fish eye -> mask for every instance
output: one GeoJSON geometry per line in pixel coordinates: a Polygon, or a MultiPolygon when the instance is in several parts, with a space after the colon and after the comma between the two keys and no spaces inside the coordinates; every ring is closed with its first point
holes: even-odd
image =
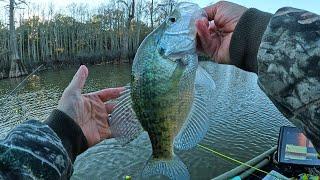
{"type": "Polygon", "coordinates": [[[176,21],[176,18],[172,17],[171,18],[170,16],[169,21],[173,23],[176,21]]]}

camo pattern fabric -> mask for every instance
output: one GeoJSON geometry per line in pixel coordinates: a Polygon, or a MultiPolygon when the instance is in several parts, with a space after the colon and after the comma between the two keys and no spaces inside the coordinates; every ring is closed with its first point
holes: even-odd
{"type": "Polygon", "coordinates": [[[258,64],[258,84],[269,97],[280,111],[292,122],[298,127],[302,129],[304,133],[312,142],[319,153],[320,151],[320,16],[316,14],[303,10],[292,8],[280,8],[271,19],[263,36],[259,49],[257,58],[258,64]]]}
{"type": "Polygon", "coordinates": [[[72,163],[61,141],[54,131],[50,127],[43,123],[35,120],[29,120],[15,127],[0,143],[0,179],[68,179],[72,173],[72,163]]]}

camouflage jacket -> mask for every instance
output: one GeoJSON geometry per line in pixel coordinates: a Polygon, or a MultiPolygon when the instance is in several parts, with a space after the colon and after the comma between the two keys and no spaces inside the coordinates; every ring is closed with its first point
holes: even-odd
{"type": "Polygon", "coordinates": [[[246,11],[239,21],[237,25],[231,41],[230,52],[230,56],[233,64],[245,70],[257,73],[259,86],[273,102],[280,112],[289,120],[298,127],[302,129],[306,136],[312,141],[318,152],[320,152],[320,52],[320,16],[313,13],[298,9],[285,7],[280,9],[273,15],[259,11],[255,9],[250,9],[246,11]]]}
{"type": "Polygon", "coordinates": [[[69,179],[72,174],[72,163],[77,155],[84,151],[87,147],[87,142],[79,126],[69,117],[59,110],[54,110],[48,119],[44,123],[34,120],[27,121],[17,126],[12,130],[9,133],[6,138],[0,141],[0,180],[5,179],[69,179]]]}

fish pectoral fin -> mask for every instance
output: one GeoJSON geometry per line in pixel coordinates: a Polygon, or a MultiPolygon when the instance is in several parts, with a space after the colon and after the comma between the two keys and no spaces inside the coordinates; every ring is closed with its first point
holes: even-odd
{"type": "Polygon", "coordinates": [[[180,159],[178,156],[174,155],[172,159],[170,160],[162,160],[152,159],[152,156],[145,166],[143,170],[141,175],[143,179],[150,179],[150,177],[161,175],[168,177],[171,180],[186,180],[190,179],[190,176],[186,166],[180,159]]]}
{"type": "Polygon", "coordinates": [[[136,138],[137,136],[143,132],[143,129],[139,122],[135,113],[132,107],[132,102],[130,90],[130,86],[126,86],[125,89],[117,100],[117,103],[114,110],[111,115],[111,118],[109,119],[109,123],[112,136],[122,144],[126,144],[130,142],[136,138]]]}
{"type": "Polygon", "coordinates": [[[196,72],[195,85],[195,93],[194,98],[191,109],[186,121],[178,134],[175,138],[174,143],[174,147],[180,150],[187,150],[192,148],[196,146],[204,137],[209,127],[209,120],[208,109],[211,98],[213,94],[213,90],[215,89],[215,83],[211,77],[203,68],[199,67],[196,72]]]}
{"type": "Polygon", "coordinates": [[[201,86],[204,89],[200,89],[202,90],[209,91],[204,93],[203,96],[210,96],[211,98],[213,90],[216,88],[214,80],[213,80],[211,75],[207,74],[209,73],[199,65],[196,72],[195,85],[201,86]]]}

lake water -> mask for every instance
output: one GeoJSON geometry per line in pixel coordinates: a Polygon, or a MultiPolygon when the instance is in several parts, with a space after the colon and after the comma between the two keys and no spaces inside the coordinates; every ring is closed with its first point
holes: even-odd
{"type": "MultiPolygon", "coordinates": [[[[257,79],[255,74],[244,72],[232,66],[220,65],[210,62],[201,62],[202,66],[211,74],[216,83],[216,88],[213,100],[210,105],[210,118],[211,124],[208,132],[201,144],[239,160],[246,161],[276,145],[279,129],[282,125],[291,125],[278,111],[259,88],[256,83],[257,79]]],[[[15,125],[32,118],[44,121],[56,106],[59,98],[73,76],[77,69],[71,68],[67,70],[49,71],[38,73],[39,79],[29,80],[24,88],[15,95],[10,97],[6,96],[23,79],[6,79],[0,81],[0,138],[4,137],[7,132],[15,125]]],[[[74,173],[71,179],[120,179],[127,175],[137,177],[140,171],[151,154],[151,146],[145,133],[134,141],[123,147],[114,140],[106,140],[89,149],[78,157],[74,165],[74,173]]],[[[215,156],[210,153],[199,148],[195,148],[188,151],[176,151],[188,168],[192,179],[209,179],[219,175],[239,165],[215,156]]],[[[89,77],[83,92],[95,91],[107,87],[124,86],[130,81],[130,65],[107,65],[89,67],[89,77]]]]}

